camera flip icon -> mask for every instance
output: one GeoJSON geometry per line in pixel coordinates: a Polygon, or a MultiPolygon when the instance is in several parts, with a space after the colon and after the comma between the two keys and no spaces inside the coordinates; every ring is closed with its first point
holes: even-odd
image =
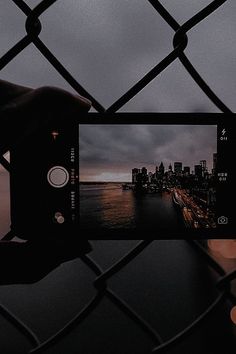
{"type": "Polygon", "coordinates": [[[217,220],[218,224],[220,225],[224,225],[228,224],[228,217],[224,216],[220,216],[217,220]]]}

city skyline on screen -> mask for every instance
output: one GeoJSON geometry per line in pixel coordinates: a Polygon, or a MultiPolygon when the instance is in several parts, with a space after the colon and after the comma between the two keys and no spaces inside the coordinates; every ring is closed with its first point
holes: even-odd
{"type": "Polygon", "coordinates": [[[190,173],[194,172],[195,166],[205,159],[208,172],[211,173],[213,166],[213,154],[217,152],[217,125],[140,125],[136,124],[132,125],[117,124],[109,125],[80,125],[80,181],[101,182],[131,182],[132,178],[132,168],[147,168],[148,172],[154,172],[156,168],[163,162],[165,171],[168,171],[171,165],[173,171],[175,162],[182,162],[182,168],[189,167],[190,173]]]}

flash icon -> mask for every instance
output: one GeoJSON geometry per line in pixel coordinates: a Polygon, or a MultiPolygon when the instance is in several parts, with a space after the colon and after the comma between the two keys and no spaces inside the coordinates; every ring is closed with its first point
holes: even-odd
{"type": "Polygon", "coordinates": [[[224,128],[222,131],[222,135],[224,136],[226,132],[226,130],[224,128]]]}

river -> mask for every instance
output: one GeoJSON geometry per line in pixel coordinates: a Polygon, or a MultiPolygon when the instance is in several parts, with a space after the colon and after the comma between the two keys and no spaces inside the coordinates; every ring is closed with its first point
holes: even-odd
{"type": "Polygon", "coordinates": [[[135,194],[132,190],[122,190],[122,183],[108,183],[104,184],[80,184],[80,225],[84,228],[97,228],[114,229],[148,227],[171,230],[181,228],[182,221],[176,208],[173,203],[171,194],[166,192],[162,193],[155,193],[140,195],[135,194]]]}

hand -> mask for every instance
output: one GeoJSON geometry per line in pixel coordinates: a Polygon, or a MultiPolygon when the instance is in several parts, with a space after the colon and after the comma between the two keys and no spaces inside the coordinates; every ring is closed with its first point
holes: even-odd
{"type": "MultiPolygon", "coordinates": [[[[0,155],[2,155],[27,136],[37,130],[40,126],[45,125],[52,119],[60,120],[66,117],[78,115],[83,112],[87,112],[91,106],[91,102],[82,97],[70,93],[61,89],[52,87],[45,87],[34,89],[17,85],[0,80],[0,155]]],[[[39,240],[21,243],[10,241],[0,241],[0,266],[3,271],[1,277],[0,284],[27,283],[35,282],[45,276],[63,262],[71,260],[80,256],[90,251],[90,244],[86,241],[71,240],[69,234],[66,240],[43,241],[39,240]]]]}
{"type": "Polygon", "coordinates": [[[91,103],[87,99],[77,95],[74,95],[64,90],[53,87],[43,87],[34,89],[13,84],[5,81],[0,80],[0,153],[1,155],[8,151],[10,147],[17,143],[27,135],[37,130],[41,125],[45,125],[52,119],[62,119],[71,115],[75,116],[83,112],[87,112],[91,107],[91,103]]]}

